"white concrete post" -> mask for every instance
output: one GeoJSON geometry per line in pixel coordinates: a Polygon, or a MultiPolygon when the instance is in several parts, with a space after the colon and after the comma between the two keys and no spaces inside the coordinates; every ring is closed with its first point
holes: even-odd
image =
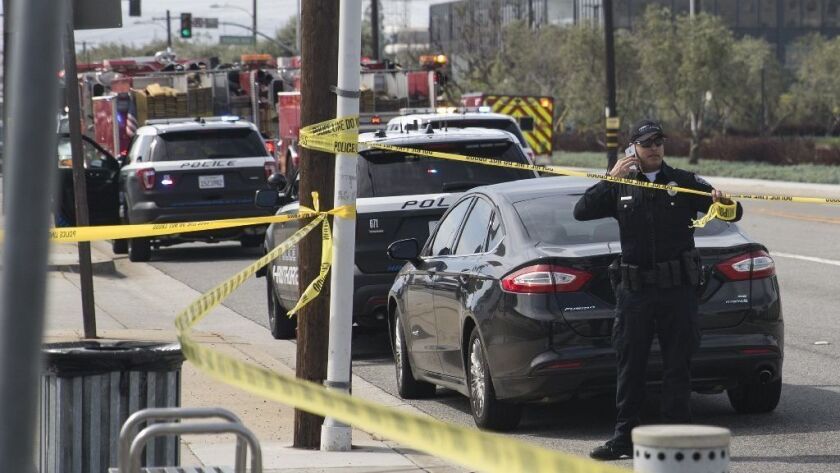
{"type": "Polygon", "coordinates": [[[729,469],[729,447],[731,434],[727,428],[697,425],[651,425],[634,428],[632,432],[634,471],[641,473],[701,473],[714,472],[727,473],[729,469]]]}
{"type": "MultiPolygon", "coordinates": [[[[329,339],[327,377],[324,385],[328,388],[349,393],[351,371],[351,351],[355,242],[355,219],[334,217],[334,230],[333,263],[331,271],[329,339]]],[[[337,89],[337,117],[357,116],[359,111],[360,64],[361,52],[361,0],[341,0],[340,6],[339,55],[337,89]]],[[[357,192],[357,155],[343,153],[336,156],[334,206],[355,205],[357,192]]],[[[351,427],[327,417],[322,425],[321,438],[321,449],[327,451],[349,451],[351,447],[351,427]]]]}

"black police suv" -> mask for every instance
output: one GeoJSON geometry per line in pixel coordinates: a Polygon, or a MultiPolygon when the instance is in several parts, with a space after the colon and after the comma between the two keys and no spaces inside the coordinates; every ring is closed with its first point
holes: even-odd
{"type": "MultiPolygon", "coordinates": [[[[138,129],[120,173],[119,188],[120,217],[125,224],[182,222],[263,216],[271,215],[271,211],[254,206],[254,195],[257,190],[268,188],[267,179],[276,171],[276,163],[267,151],[260,133],[252,123],[221,117],[217,119],[180,119],[153,121],[138,129]]],[[[150,260],[152,245],[161,246],[193,241],[216,242],[224,240],[239,240],[244,247],[259,247],[263,242],[266,225],[186,233],[151,238],[138,238],[114,241],[114,253],[128,253],[130,261],[146,261],[150,260]]]]}
{"type": "MultiPolygon", "coordinates": [[[[459,193],[477,186],[538,177],[536,172],[452,161],[376,149],[368,149],[360,153],[357,171],[357,208],[353,316],[355,324],[385,328],[386,295],[402,263],[390,260],[386,254],[387,245],[396,240],[406,238],[426,239],[450,203],[459,193]]],[[[528,163],[527,158],[512,134],[498,130],[476,129],[455,129],[451,130],[364,133],[359,136],[360,145],[377,143],[496,159],[509,162],[528,163]]],[[[296,317],[288,318],[285,313],[296,304],[299,294],[299,284],[307,285],[309,281],[298,281],[297,248],[292,249],[269,264],[258,276],[266,275],[269,322],[272,335],[276,338],[294,338],[296,331],[296,317]]],[[[266,235],[265,246],[266,252],[290,237],[301,225],[297,222],[271,224],[266,235]]],[[[298,180],[291,179],[280,197],[278,215],[298,213],[298,180]]]]}
{"type": "MultiPolygon", "coordinates": [[[[395,242],[388,249],[391,258],[406,261],[389,292],[388,311],[399,393],[404,398],[433,396],[437,384],[469,396],[473,416],[478,427],[501,430],[514,428],[519,422],[522,404],[614,390],[616,359],[611,343],[615,298],[606,268],[621,252],[617,222],[611,218],[582,222],[573,219],[573,206],[592,181],[576,178],[558,177],[481,187],[464,194],[450,208],[421,250],[416,238],[395,242]]],[[[692,362],[693,389],[704,394],[726,391],[737,412],[772,412],[779,400],[782,386],[783,324],[779,289],[773,261],[766,248],[740,232],[737,225],[715,220],[694,234],[703,267],[699,313],[703,341],[692,362]]],[[[648,371],[650,384],[661,380],[662,363],[654,340],[648,371]]]]}

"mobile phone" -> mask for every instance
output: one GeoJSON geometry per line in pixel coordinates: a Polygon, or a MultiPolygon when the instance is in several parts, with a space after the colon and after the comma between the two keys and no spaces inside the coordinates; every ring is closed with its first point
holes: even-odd
{"type": "MultiPolygon", "coordinates": [[[[628,148],[625,149],[625,156],[627,157],[631,157],[636,156],[636,153],[635,144],[631,144],[628,148]]],[[[636,165],[635,164],[630,167],[631,172],[637,172],[638,170],[636,165]]]]}

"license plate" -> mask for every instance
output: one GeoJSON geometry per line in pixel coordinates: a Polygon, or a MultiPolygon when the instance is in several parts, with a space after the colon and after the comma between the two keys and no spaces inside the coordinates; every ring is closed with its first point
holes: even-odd
{"type": "Polygon", "coordinates": [[[430,221],[428,222],[429,234],[431,235],[434,231],[437,225],[438,221],[430,221]]]}
{"type": "Polygon", "coordinates": [[[204,176],[199,176],[199,188],[201,189],[224,188],[224,175],[206,175],[204,176]]]}

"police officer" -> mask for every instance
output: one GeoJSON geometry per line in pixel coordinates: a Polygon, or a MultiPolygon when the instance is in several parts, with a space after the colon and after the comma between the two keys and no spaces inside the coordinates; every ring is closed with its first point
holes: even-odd
{"type": "MultiPolygon", "coordinates": [[[[647,362],[654,334],[658,336],[663,365],[661,414],[663,422],[690,423],[690,358],[699,345],[700,335],[697,317],[698,298],[696,289],[702,276],[691,221],[707,211],[713,202],[732,206],[732,201],[695,174],[668,166],[663,160],[665,136],[660,123],[644,119],[633,127],[628,153],[609,172],[610,176],[695,189],[711,193],[707,196],[644,188],[637,186],[601,181],[588,189],[575,206],[574,215],[578,221],[612,217],[618,220],[622,255],[610,268],[616,291],[616,316],[613,328],[613,344],[617,354],[617,420],[613,437],[590,453],[590,457],[601,460],[613,460],[632,455],[631,430],[640,423],[640,414],[644,401],[647,362]]],[[[743,212],[739,203],[733,221],[739,220],[743,212]]]]}

